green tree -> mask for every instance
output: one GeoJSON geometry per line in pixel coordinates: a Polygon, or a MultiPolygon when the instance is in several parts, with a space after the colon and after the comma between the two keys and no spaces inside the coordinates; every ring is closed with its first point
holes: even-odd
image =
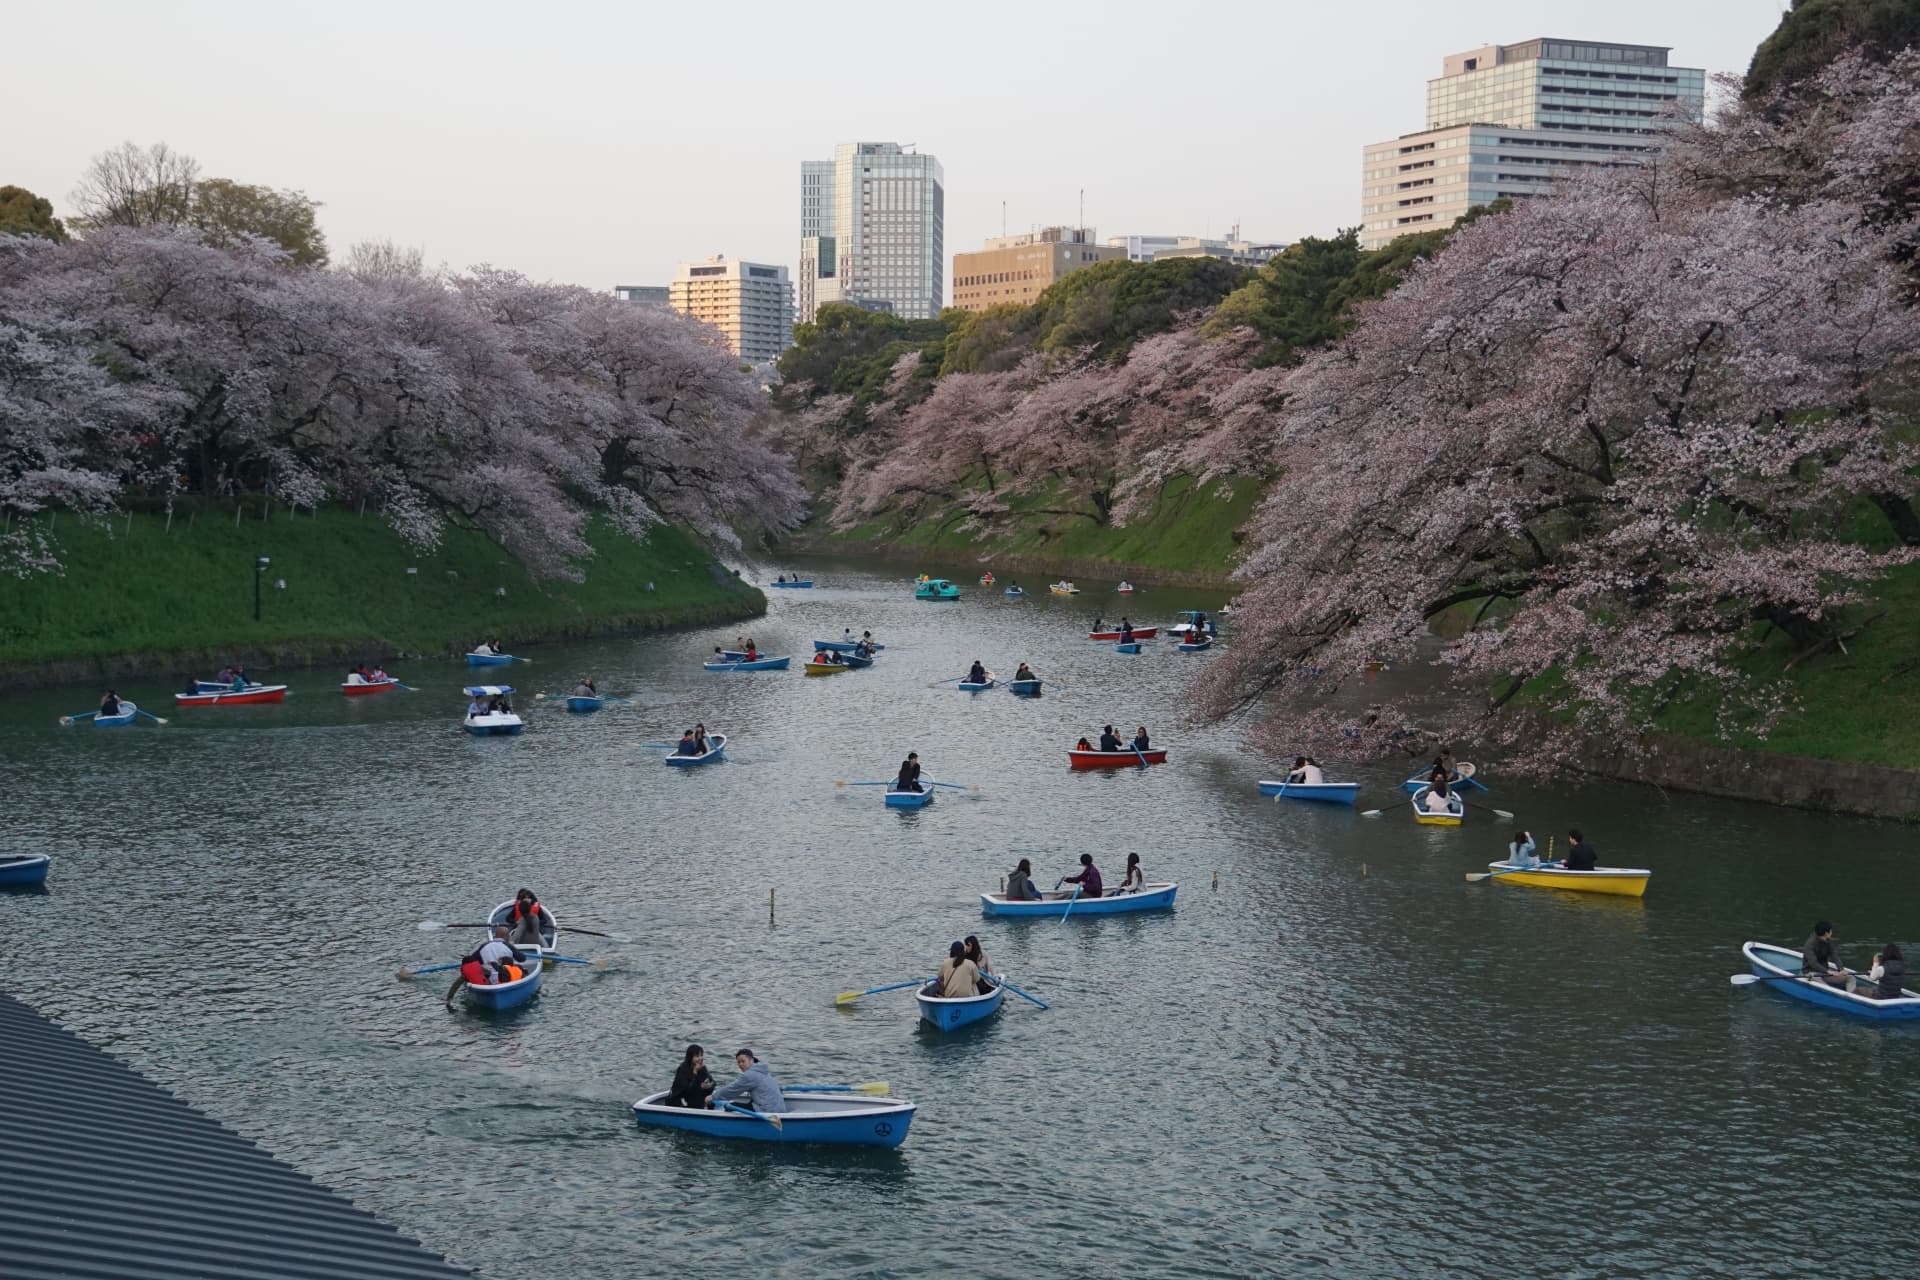
{"type": "Polygon", "coordinates": [[[1790,89],[1851,49],[1859,48],[1873,60],[1884,61],[1913,44],[1920,44],[1920,0],[1795,0],[1775,31],[1755,50],[1742,93],[1751,102],[1777,91],[1790,89]]]}
{"type": "Polygon", "coordinates": [[[324,267],[329,259],[326,239],[316,222],[319,204],[300,192],[239,183],[223,178],[210,178],[195,183],[187,222],[205,233],[211,243],[228,247],[244,235],[260,236],[278,243],[298,266],[324,267]]]}
{"type": "Polygon", "coordinates": [[[50,201],[18,186],[0,186],[0,234],[32,235],[58,242],[64,242],[68,239],[65,227],[59,219],[53,216],[53,207],[50,201]]]}
{"type": "Polygon", "coordinates": [[[922,357],[915,381],[921,395],[929,391],[951,328],[960,324],[965,314],[950,309],[937,320],[909,320],[887,312],[870,311],[850,304],[829,303],[819,307],[814,321],[795,325],[795,343],[777,361],[783,385],[780,402],[791,409],[824,394],[847,394],[855,398],[849,422],[863,426],[866,407],[880,397],[899,358],[918,352],[922,357]]]}

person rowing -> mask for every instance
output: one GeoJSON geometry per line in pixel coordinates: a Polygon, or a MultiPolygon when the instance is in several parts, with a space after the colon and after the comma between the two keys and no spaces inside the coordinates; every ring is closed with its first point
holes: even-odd
{"type": "Polygon", "coordinates": [[[967,999],[980,994],[980,972],[978,966],[968,956],[965,944],[961,941],[953,941],[950,946],[948,957],[942,964],[936,982],[940,998],[967,999]]]}
{"type": "Polygon", "coordinates": [[[1018,664],[1017,669],[1013,678],[1015,682],[1033,682],[1039,680],[1027,662],[1023,661],[1018,664]]]}
{"type": "Polygon", "coordinates": [[[447,994],[445,1003],[450,1009],[454,997],[463,985],[485,986],[520,980],[525,974],[519,963],[521,957],[508,941],[509,929],[503,924],[494,927],[486,941],[461,961],[460,976],[455,979],[447,994]]]}
{"type": "Polygon", "coordinates": [[[1439,777],[1429,788],[1423,802],[1425,812],[1434,815],[1444,815],[1452,813],[1452,794],[1445,779],[1439,777]]]}
{"type": "Polygon", "coordinates": [[[1117,734],[1112,724],[1104,726],[1100,740],[1099,750],[1102,752],[1113,753],[1121,752],[1125,750],[1124,744],[1117,734]]]}
{"type": "Polygon", "coordinates": [[[1007,879],[1005,896],[1011,900],[1030,901],[1040,900],[1043,896],[1032,880],[1032,867],[1029,859],[1023,857],[1017,866],[1007,879]]]}
{"type": "Polygon", "coordinates": [[[544,946],[546,941],[541,925],[541,920],[544,910],[531,888],[522,887],[517,892],[506,921],[509,928],[508,943],[515,947],[525,946],[538,947],[544,946]]]}
{"type": "Polygon", "coordinates": [[[1818,978],[1831,987],[1847,988],[1851,974],[1840,962],[1833,941],[1834,926],[1829,922],[1822,920],[1817,922],[1803,947],[1801,969],[1802,976],[1818,978]]]}
{"type": "Polygon", "coordinates": [[[593,680],[588,676],[582,675],[569,695],[575,697],[598,698],[597,688],[593,680]]]}
{"type": "Polygon", "coordinates": [[[1119,634],[1119,642],[1123,644],[1133,643],[1134,639],[1134,632],[1129,621],[1123,618],[1121,624],[1119,634]]]}
{"type": "Polygon", "coordinates": [[[871,640],[864,635],[855,645],[854,650],[855,654],[865,659],[872,659],[875,649],[871,640]]]}
{"type": "Polygon", "coordinates": [[[1297,757],[1292,770],[1284,781],[1288,783],[1298,783],[1304,785],[1318,786],[1324,784],[1324,774],[1320,767],[1309,757],[1303,755],[1297,757]]]}
{"type": "Polygon", "coordinates": [[[1143,724],[1137,727],[1136,734],[1130,745],[1135,752],[1143,753],[1150,748],[1150,738],[1143,724]]]}
{"type": "Polygon", "coordinates": [[[97,715],[104,717],[116,717],[122,714],[122,705],[115,690],[109,689],[102,698],[97,715]]]}
{"type": "Polygon", "coordinates": [[[675,749],[674,755],[684,757],[698,756],[702,753],[694,738],[693,730],[689,729],[684,732],[675,749]]]}
{"type": "Polygon", "coordinates": [[[921,768],[917,752],[910,752],[902,764],[891,791],[918,793],[924,790],[920,782],[921,768]]]}
{"type": "Polygon", "coordinates": [[[785,1113],[789,1110],[778,1082],[769,1070],[751,1050],[742,1048],[735,1053],[735,1062],[740,1073],[735,1080],[712,1093],[712,1101],[717,1104],[744,1097],[750,1109],[765,1114],[785,1113]]]}
{"type": "Polygon", "coordinates": [[[967,679],[968,684],[984,684],[987,680],[987,673],[981,661],[977,659],[971,665],[967,679]]]}
{"type": "Polygon", "coordinates": [[[1062,883],[1073,883],[1081,886],[1082,896],[1089,898],[1100,898],[1102,891],[1102,877],[1096,866],[1090,853],[1082,853],[1079,860],[1082,870],[1079,874],[1063,877],[1062,883]]]}
{"type": "Polygon", "coordinates": [[[823,649],[814,654],[813,660],[816,665],[844,665],[844,661],[838,651],[833,649],[823,649]]]}

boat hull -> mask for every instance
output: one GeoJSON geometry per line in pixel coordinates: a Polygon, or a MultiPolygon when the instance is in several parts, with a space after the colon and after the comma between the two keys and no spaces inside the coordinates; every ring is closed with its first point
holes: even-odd
{"type": "MultiPolygon", "coordinates": [[[[1092,632],[1087,635],[1090,640],[1103,641],[1119,641],[1121,637],[1121,632],[1117,630],[1092,632]]],[[[1135,639],[1140,640],[1156,638],[1158,627],[1149,627],[1133,628],[1132,634],[1135,639]]]]}
{"type": "Polygon", "coordinates": [[[823,676],[843,673],[853,668],[847,663],[821,663],[809,662],[804,665],[804,673],[809,676],[823,676]]]}
{"type": "MultiPolygon", "coordinates": [[[[860,641],[831,640],[816,640],[811,642],[815,651],[834,651],[844,653],[851,653],[858,649],[860,641]]],[[[876,643],[871,646],[877,652],[885,649],[886,645],[876,643]]]]}
{"type": "Polygon", "coordinates": [[[751,661],[735,661],[709,662],[702,664],[707,671],[743,671],[784,670],[788,668],[791,660],[790,655],[776,658],[764,658],[751,661]]]}
{"type": "Polygon", "coordinates": [[[1207,640],[1196,643],[1182,641],[1176,648],[1181,652],[1197,652],[1212,648],[1212,640],[1207,640]]]}
{"type": "Polygon", "coordinates": [[[1113,647],[1117,653],[1132,655],[1140,654],[1142,646],[1138,641],[1127,643],[1118,643],[1113,647]]]}
{"type": "Polygon", "coordinates": [[[470,983],[462,987],[462,994],[469,1007],[492,1012],[500,1012],[523,1005],[537,995],[543,980],[544,964],[531,960],[526,966],[525,976],[514,982],[476,986],[470,983]]]}
{"type": "Polygon", "coordinates": [[[734,1112],[665,1106],[666,1091],[647,1096],[634,1104],[635,1121],[642,1127],[658,1127],[727,1140],[881,1148],[898,1148],[905,1140],[917,1105],[906,1101],[853,1098],[836,1094],[810,1094],[796,1089],[785,1094],[790,1110],[780,1114],[781,1126],[734,1112]]]}
{"type": "Polygon", "coordinates": [[[1040,697],[1042,692],[1042,682],[1036,678],[1032,680],[1015,680],[1009,681],[1008,687],[1016,695],[1026,697],[1040,697]]]}
{"type": "Polygon", "coordinates": [[[1011,598],[1021,598],[1026,594],[1023,589],[1015,588],[1009,588],[1004,591],[1003,596],[1011,598]]]}
{"type": "Polygon", "coordinates": [[[45,882],[50,866],[50,855],[31,855],[15,857],[0,857],[0,886],[16,887],[40,885],[45,882]]]}
{"type": "Polygon", "coordinates": [[[723,758],[728,735],[715,733],[708,736],[709,750],[702,754],[694,756],[669,755],[663,759],[666,765],[676,767],[694,767],[708,764],[723,758]]]}
{"type": "Polygon", "coordinates": [[[252,687],[236,692],[197,694],[176,693],[174,697],[177,707],[197,706],[230,705],[284,702],[288,689],[286,685],[252,687]]]}
{"type": "Polygon", "coordinates": [[[520,716],[512,712],[474,717],[466,717],[463,723],[466,732],[474,736],[511,736],[521,734],[525,726],[520,716]]]}
{"type": "Polygon", "coordinates": [[[1262,780],[1258,784],[1261,795],[1280,796],[1290,799],[1352,805],[1357,803],[1358,783],[1324,783],[1318,784],[1290,783],[1283,781],[1262,780]]]}
{"type": "Polygon", "coordinates": [[[1178,883],[1149,885],[1140,892],[1092,899],[1081,897],[1073,900],[1070,892],[1050,891],[1039,901],[1010,899],[998,894],[981,894],[982,914],[988,916],[1069,918],[1168,909],[1174,906],[1178,883]],[[1071,912],[1066,909],[1070,900],[1072,904],[1071,912]]]}
{"type": "Polygon", "coordinates": [[[920,1017],[940,1031],[947,1032],[984,1020],[1000,1010],[1005,994],[1003,986],[989,978],[992,988],[990,992],[970,998],[946,998],[931,994],[938,989],[937,981],[916,991],[916,1000],[920,1017]]]}
{"type": "Polygon", "coordinates": [[[957,687],[960,691],[973,692],[979,692],[992,688],[997,682],[995,678],[990,677],[983,682],[962,681],[958,683],[957,687]]]}
{"type": "Polygon", "coordinates": [[[925,808],[934,798],[935,787],[928,782],[922,792],[902,792],[889,789],[885,792],[885,807],[905,809],[925,808]]]}
{"type": "Polygon", "coordinates": [[[96,714],[88,720],[80,723],[89,723],[99,727],[123,727],[132,723],[138,714],[136,704],[121,698],[120,703],[122,710],[120,714],[109,717],[96,714]]]}
{"type": "Polygon", "coordinates": [[[467,666],[474,667],[509,665],[515,660],[513,656],[504,654],[486,655],[471,652],[466,655],[467,666]]]}
{"type": "Polygon", "coordinates": [[[340,688],[343,695],[350,697],[370,696],[391,691],[400,686],[397,678],[388,680],[359,683],[343,683],[340,688]]]}
{"type": "Polygon", "coordinates": [[[766,585],[778,589],[811,589],[814,585],[812,580],[797,581],[775,582],[766,585]]]}
{"type": "Polygon", "coordinates": [[[1116,752],[1084,751],[1070,748],[1068,752],[1071,768],[1075,770],[1089,770],[1110,769],[1142,766],[1142,756],[1146,765],[1165,764],[1168,754],[1166,749],[1149,749],[1142,752],[1136,752],[1130,749],[1116,752]]]}
{"type": "Polygon", "coordinates": [[[956,587],[949,586],[943,590],[924,587],[916,589],[915,599],[925,601],[956,601],[960,599],[960,590],[956,587]]]}
{"type": "Polygon", "coordinates": [[[569,712],[588,713],[598,711],[604,704],[604,698],[596,696],[579,696],[569,695],[566,700],[569,712]]]}
{"type": "Polygon", "coordinates": [[[1523,870],[1512,870],[1515,864],[1507,861],[1489,863],[1490,869],[1498,873],[1494,879],[1533,887],[1633,897],[1644,897],[1651,873],[1649,869],[1600,867],[1592,871],[1573,870],[1548,864],[1523,870]]]}
{"type": "MultiPolygon", "coordinates": [[[[1853,1016],[1875,1021],[1904,1021],[1920,1019],[1920,994],[1903,987],[1904,997],[1894,1000],[1882,1001],[1829,986],[1822,981],[1799,978],[1800,951],[1750,940],[1742,946],[1742,953],[1754,974],[1770,980],[1762,984],[1790,997],[1853,1016]]],[[[1862,983],[1869,980],[1861,974],[1862,983]]]]}

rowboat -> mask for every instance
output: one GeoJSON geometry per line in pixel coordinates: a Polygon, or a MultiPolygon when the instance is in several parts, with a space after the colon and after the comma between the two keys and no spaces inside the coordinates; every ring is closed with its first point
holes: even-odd
{"type": "Polygon", "coordinates": [[[895,1148],[904,1141],[917,1105],[909,1101],[872,1098],[842,1093],[813,1093],[795,1089],[783,1091],[789,1110],[779,1114],[780,1125],[735,1111],[690,1108],[666,1105],[670,1090],[651,1094],[633,1104],[636,1121],[642,1127],[651,1126],[696,1133],[715,1138],[795,1144],[895,1148]]]}
{"type": "Polygon", "coordinates": [[[1133,585],[1127,582],[1123,581],[1116,588],[1116,593],[1127,594],[1132,594],[1135,590],[1133,585]]]}
{"type": "Polygon", "coordinates": [[[843,673],[851,669],[850,665],[844,661],[838,662],[826,662],[816,660],[807,662],[803,665],[806,676],[820,676],[843,673]]]}
{"type": "Polygon", "coordinates": [[[1261,795],[1282,796],[1292,799],[1354,805],[1357,800],[1358,783],[1327,783],[1311,784],[1295,782],[1261,780],[1258,784],[1261,795]]]}
{"type": "MultiPolygon", "coordinates": [[[[844,653],[854,652],[859,646],[861,642],[856,640],[813,640],[812,644],[815,651],[834,651],[844,653]]],[[[874,643],[871,647],[877,652],[887,648],[884,644],[874,643]]]]}
{"type": "Polygon", "coordinates": [[[284,702],[289,686],[282,684],[250,686],[236,692],[204,693],[189,694],[177,693],[173,696],[177,706],[203,706],[284,702]]]}
{"type": "Polygon", "coordinates": [[[909,809],[923,808],[932,802],[936,789],[931,780],[922,782],[923,791],[915,792],[894,790],[890,785],[885,794],[885,807],[909,809]]]}
{"type": "Polygon", "coordinates": [[[1213,642],[1211,636],[1203,636],[1199,641],[1186,640],[1181,641],[1177,646],[1179,652],[1197,652],[1210,648],[1213,642]]]}
{"type": "Polygon", "coordinates": [[[998,679],[989,671],[984,681],[978,682],[963,680],[956,685],[959,690],[969,692],[979,692],[994,687],[998,679]]]}
{"type": "Polygon", "coordinates": [[[567,695],[566,702],[568,711],[579,713],[590,713],[601,709],[605,702],[603,697],[595,695],[567,695]]]}
{"type": "Polygon", "coordinates": [[[992,586],[996,581],[995,577],[990,571],[980,576],[977,583],[982,586],[992,586]]]}
{"type": "Polygon", "coordinates": [[[1068,751],[1071,768],[1075,770],[1091,770],[1133,767],[1140,767],[1144,764],[1164,764],[1168,754],[1166,749],[1136,751],[1131,748],[1112,752],[1093,750],[1082,750],[1075,748],[1068,751]]]}
{"type": "MultiPolygon", "coordinates": [[[[228,692],[233,690],[233,685],[231,680],[223,682],[195,679],[193,683],[195,693],[213,693],[228,692]]],[[[265,687],[262,682],[254,681],[246,681],[242,688],[249,690],[265,687]]]]}
{"type": "MultiPolygon", "coordinates": [[[[555,920],[543,905],[541,909],[543,942],[539,945],[518,944],[515,949],[528,957],[520,979],[503,983],[480,985],[469,983],[462,988],[462,993],[469,1007],[497,1012],[514,1008],[531,1000],[540,991],[545,965],[539,957],[557,950],[558,929],[555,920]]],[[[507,923],[513,903],[509,901],[494,910],[488,917],[489,925],[507,923]]]]}
{"type": "Polygon", "coordinates": [[[921,582],[916,588],[915,598],[919,600],[932,601],[959,600],[961,591],[955,584],[943,579],[930,579],[921,582]]]}
{"type": "Polygon", "coordinates": [[[1015,679],[1008,682],[1009,689],[1017,696],[1030,697],[1037,697],[1041,696],[1043,682],[1039,678],[1024,680],[1015,679]]]}
{"type": "Polygon", "coordinates": [[[865,656],[849,651],[841,655],[843,663],[849,667],[860,668],[871,667],[875,659],[870,655],[865,656]]]}
{"type": "Polygon", "coordinates": [[[467,665],[475,667],[483,666],[510,665],[515,659],[513,655],[494,653],[468,652],[466,656],[467,665]]]}
{"type": "Polygon", "coordinates": [[[725,649],[716,649],[717,660],[728,663],[745,660],[748,656],[745,651],[725,649]]]}
{"type": "Polygon", "coordinates": [[[728,735],[715,733],[707,735],[708,749],[703,753],[697,755],[685,756],[670,754],[664,758],[664,763],[670,766],[681,767],[690,767],[708,764],[723,758],[728,735]]]}
{"type": "Polygon", "coordinates": [[[999,1011],[1004,997],[1004,987],[990,975],[982,975],[991,988],[988,992],[970,997],[949,998],[938,995],[940,985],[937,979],[916,991],[916,1000],[921,1018],[943,1032],[953,1030],[982,1020],[999,1011]]]}
{"type": "Polygon", "coordinates": [[[0,856],[0,886],[12,887],[38,885],[45,881],[50,865],[50,857],[46,855],[15,855],[11,856],[0,856]]]}
{"type": "Polygon", "coordinates": [[[1122,654],[1138,655],[1142,649],[1141,643],[1137,641],[1132,642],[1116,643],[1114,647],[1115,651],[1122,654]]]}
{"type": "Polygon", "coordinates": [[[400,683],[397,679],[390,678],[382,680],[344,682],[341,686],[341,692],[347,697],[366,696],[386,692],[398,687],[400,683]]]}
{"type": "Polygon", "coordinates": [[[1064,580],[1049,586],[1050,592],[1057,595],[1071,595],[1079,593],[1079,589],[1072,582],[1064,580]]]}
{"type": "Polygon", "coordinates": [[[733,671],[786,670],[790,662],[790,655],[776,658],[761,658],[750,661],[743,659],[707,662],[703,664],[705,671],[733,671]]]}
{"type": "Polygon", "coordinates": [[[1562,863],[1540,863],[1523,868],[1508,859],[1488,864],[1497,880],[1536,887],[1636,897],[1644,895],[1651,872],[1646,869],[1615,867],[1597,867],[1592,871],[1567,869],[1562,863]]]}
{"type": "Polygon", "coordinates": [[[1411,804],[1416,822],[1423,825],[1461,826],[1465,810],[1464,801],[1460,794],[1450,790],[1447,796],[1448,810],[1440,813],[1428,812],[1424,805],[1431,787],[1425,787],[1415,793],[1411,804]]]}
{"type": "MultiPolygon", "coordinates": [[[[518,735],[523,731],[524,723],[519,715],[510,711],[499,711],[465,715],[463,725],[468,733],[475,736],[491,736],[518,735]]],[[[512,686],[465,686],[462,691],[470,698],[489,698],[497,696],[510,696],[514,691],[512,686]]]]}
{"type": "Polygon", "coordinates": [[[138,712],[136,705],[127,699],[119,699],[119,705],[121,709],[119,715],[109,716],[96,713],[89,718],[88,722],[100,727],[123,727],[133,722],[138,712]]]}
{"type": "Polygon", "coordinates": [[[812,588],[814,584],[812,580],[789,580],[785,581],[776,581],[767,585],[775,588],[796,589],[812,588]]]}
{"type": "Polygon", "coordinates": [[[1024,597],[1025,593],[1023,589],[1014,586],[1006,589],[1003,593],[1004,596],[1014,598],[1024,597]]]}
{"type": "MultiPolygon", "coordinates": [[[[1450,790],[1476,789],[1487,793],[1490,789],[1477,779],[1477,767],[1470,762],[1460,762],[1448,779],[1450,790]]],[[[1421,790],[1431,785],[1431,771],[1408,778],[1403,784],[1403,791],[1412,792],[1421,790]]]]}
{"type": "MultiPolygon", "coordinates": [[[[1901,998],[1882,1000],[1831,986],[1816,978],[1800,977],[1801,953],[1790,948],[1750,941],[1743,944],[1742,951],[1754,974],[1766,980],[1763,984],[1789,996],[1831,1009],[1879,1021],[1920,1019],[1920,993],[1903,986],[1901,998]]],[[[1865,974],[1858,974],[1863,986],[1870,981],[1865,974]]]]}
{"type": "MultiPolygon", "coordinates": [[[[1122,637],[1120,630],[1088,632],[1088,639],[1099,641],[1119,641],[1122,637]]],[[[1132,628],[1133,639],[1140,640],[1154,639],[1157,634],[1157,627],[1149,627],[1132,628]]]]}
{"type": "Polygon", "coordinates": [[[1077,919],[1087,915],[1103,915],[1173,908],[1178,883],[1151,883],[1134,893],[1119,893],[1101,898],[1073,897],[1071,891],[1056,890],[1044,891],[1041,900],[1011,899],[1002,894],[986,893],[980,894],[983,915],[992,916],[1064,917],[1077,919]],[[1071,912],[1067,909],[1071,899],[1071,912]]]}

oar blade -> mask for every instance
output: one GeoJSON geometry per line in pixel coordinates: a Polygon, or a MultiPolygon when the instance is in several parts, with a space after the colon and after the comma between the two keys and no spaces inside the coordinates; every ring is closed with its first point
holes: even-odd
{"type": "Polygon", "coordinates": [[[859,991],[844,991],[835,996],[835,1005],[840,1006],[846,1005],[856,1002],[864,996],[867,992],[859,991]]]}
{"type": "Polygon", "coordinates": [[[1763,980],[1759,976],[1748,973],[1730,975],[1730,984],[1734,986],[1744,986],[1756,984],[1763,980]]]}

